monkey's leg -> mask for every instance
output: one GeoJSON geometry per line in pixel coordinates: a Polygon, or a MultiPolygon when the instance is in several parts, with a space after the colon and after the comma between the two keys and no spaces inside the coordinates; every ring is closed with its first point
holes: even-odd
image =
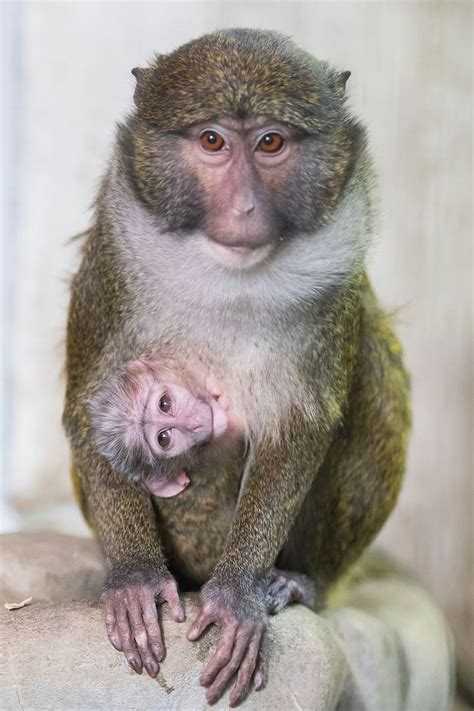
{"type": "Polygon", "coordinates": [[[79,453],[76,449],[73,471],[75,493],[88,521],[95,530],[104,551],[109,571],[103,595],[106,628],[110,641],[116,649],[123,652],[129,664],[137,673],[141,673],[144,666],[150,677],[155,677],[159,670],[159,664],[164,656],[164,646],[158,621],[156,603],[168,602],[173,619],[177,622],[184,622],[185,616],[179,597],[175,580],[168,571],[158,535],[155,516],[149,496],[129,483],[113,471],[106,460],[98,456],[95,452],[81,448],[79,453]]]}
{"type": "Polygon", "coordinates": [[[411,417],[410,412],[408,378],[401,361],[400,349],[383,316],[366,322],[358,369],[345,419],[336,435],[291,531],[286,544],[277,561],[277,565],[309,575],[315,582],[321,596],[317,607],[322,605],[324,593],[349,565],[356,560],[377,534],[395,505],[404,472],[411,417]]]}

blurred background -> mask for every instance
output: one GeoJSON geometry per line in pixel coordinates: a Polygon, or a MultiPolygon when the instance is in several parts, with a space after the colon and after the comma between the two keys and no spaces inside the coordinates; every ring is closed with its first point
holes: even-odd
{"type": "Polygon", "coordinates": [[[312,53],[352,72],[348,87],[352,108],[367,124],[380,183],[381,229],[368,266],[382,303],[394,313],[413,383],[414,428],[405,485],[397,508],[380,537],[380,542],[411,567],[446,611],[461,646],[474,658],[474,569],[472,447],[472,68],[473,4],[469,2],[62,2],[2,3],[2,317],[3,321],[2,444],[2,530],[50,529],[89,535],[72,498],[68,474],[68,448],[62,429],[64,339],[69,280],[78,263],[78,243],[68,239],[88,227],[91,203],[113,139],[115,122],[131,108],[134,85],[131,67],[145,65],[155,52],[166,52],[202,33],[221,27],[246,26],[283,30],[312,53]]]}

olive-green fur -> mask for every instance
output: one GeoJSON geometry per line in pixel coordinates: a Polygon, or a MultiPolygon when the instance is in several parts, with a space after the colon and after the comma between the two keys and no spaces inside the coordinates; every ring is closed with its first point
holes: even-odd
{"type": "Polygon", "coordinates": [[[240,29],[217,32],[203,36],[186,44],[168,55],[157,55],[151,68],[137,71],[138,85],[135,97],[141,117],[165,131],[181,131],[184,126],[222,116],[242,117],[255,114],[272,116],[310,133],[324,132],[340,121],[344,98],[343,92],[334,91],[338,75],[327,65],[298,48],[290,39],[275,32],[240,29]]]}
{"type": "MultiPolygon", "coordinates": [[[[131,325],[139,319],[132,297],[135,286],[119,259],[112,237],[111,212],[106,212],[103,190],[98,197],[95,221],[84,243],[82,264],[72,283],[67,340],[67,387],[64,424],[71,443],[75,491],[84,514],[102,543],[111,572],[110,585],[169,566],[182,582],[201,585],[213,574],[223,581],[263,581],[277,558],[279,566],[311,575],[318,585],[321,595],[358,556],[378,532],[395,503],[404,470],[410,421],[408,379],[402,364],[400,347],[368,284],[361,259],[355,259],[353,270],[316,297],[304,312],[306,340],[299,362],[299,378],[305,385],[310,405],[294,403],[284,420],[284,437],[257,441],[245,485],[239,496],[246,454],[241,442],[223,463],[203,458],[190,475],[193,485],[174,498],[153,501],[116,472],[96,451],[89,416],[89,401],[103,380],[129,359],[160,352],[164,344],[151,341],[145,354],[131,325]]],[[[139,72],[136,98],[138,111],[121,130],[116,159],[144,204],[165,212],[168,225],[179,219],[180,202],[191,228],[194,211],[199,209],[199,194],[191,188],[189,204],[175,181],[171,190],[167,177],[156,178],[151,167],[164,153],[150,154],[150,141],[162,140],[162,131],[179,131],[188,124],[220,116],[267,115],[322,137],[308,165],[315,170],[328,159],[327,190],[318,193],[319,211],[330,219],[356,163],[365,162],[363,133],[346,115],[336,73],[275,33],[234,29],[204,36],[165,56],[157,57],[152,68],[139,72]]],[[[308,167],[291,199],[304,211],[312,177],[308,167]]],[[[288,357],[283,346],[274,356],[275,368],[288,357]]],[[[164,160],[164,174],[172,176],[175,164],[164,160]]],[[[304,230],[316,220],[309,205],[304,230]]],[[[370,223],[371,206],[367,200],[367,219],[370,223]]],[[[152,317],[160,312],[156,303],[152,317]]]]}

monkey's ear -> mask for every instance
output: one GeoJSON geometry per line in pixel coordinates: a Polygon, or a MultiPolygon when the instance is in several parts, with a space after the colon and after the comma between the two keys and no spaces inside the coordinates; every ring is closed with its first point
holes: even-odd
{"type": "Polygon", "coordinates": [[[143,101],[145,95],[148,82],[154,72],[154,68],[142,68],[136,67],[131,70],[131,72],[135,77],[137,82],[134,94],[134,102],[139,109],[143,101]]]}
{"type": "Polygon", "coordinates": [[[351,75],[351,72],[347,70],[336,74],[333,79],[333,88],[341,95],[345,93],[346,84],[348,80],[351,75]]]}

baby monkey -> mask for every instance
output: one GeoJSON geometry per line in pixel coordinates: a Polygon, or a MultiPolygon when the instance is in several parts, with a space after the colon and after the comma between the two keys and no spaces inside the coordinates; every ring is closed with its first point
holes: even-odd
{"type": "MultiPolygon", "coordinates": [[[[166,498],[175,496],[185,490],[190,483],[188,472],[193,462],[193,455],[199,447],[209,446],[217,440],[224,445],[226,438],[230,444],[243,435],[243,428],[232,415],[228,401],[215,378],[197,365],[188,370],[168,359],[144,358],[126,363],[117,373],[108,378],[91,402],[92,421],[99,450],[110,462],[115,469],[157,497],[166,498]]],[[[274,615],[291,602],[299,602],[311,608],[315,602],[314,583],[306,576],[273,568],[266,597],[267,612],[274,615]]]]}
{"type": "Polygon", "coordinates": [[[227,401],[214,378],[203,372],[199,366],[185,370],[173,361],[148,358],[128,362],[115,374],[108,378],[91,402],[92,421],[99,450],[110,462],[116,471],[120,472],[158,497],[172,497],[184,490],[191,483],[186,471],[191,466],[196,449],[209,444],[222,436],[231,429],[235,430],[236,425],[229,418],[227,401]]]}

